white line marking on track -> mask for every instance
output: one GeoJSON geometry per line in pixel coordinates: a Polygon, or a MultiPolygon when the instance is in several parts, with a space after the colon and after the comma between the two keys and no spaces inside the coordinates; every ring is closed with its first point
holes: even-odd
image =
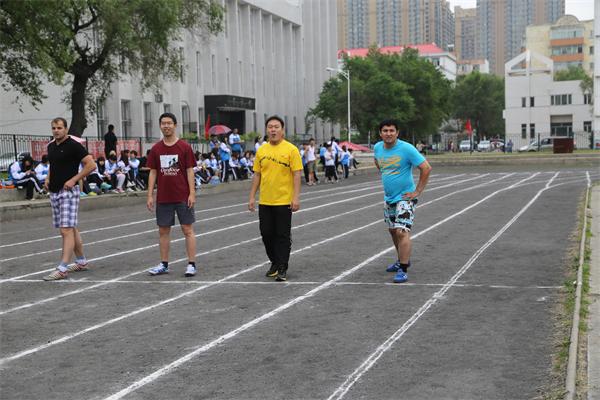
{"type": "MultiPolygon", "coordinates": [[[[79,336],[141,313],[172,302],[181,298],[213,286],[218,282],[224,282],[265,265],[269,262],[265,262],[255,265],[221,279],[213,284],[204,285],[179,295],[129,313],[95,325],[74,333],[48,342],[42,345],[22,351],[11,356],[0,359],[0,366],[8,362],[18,359],[79,336]]],[[[360,227],[350,230],[343,233],[323,240],[291,252],[290,255],[294,255],[298,253],[329,242],[372,226],[381,222],[379,219],[360,227]]],[[[480,200],[463,210],[435,224],[412,237],[415,238],[423,234],[449,220],[484,201],[480,200]]],[[[516,183],[506,188],[500,189],[485,197],[485,201],[496,194],[512,188],[516,183]]],[[[519,183],[531,179],[535,174],[518,182],[519,183]]],[[[338,279],[337,278],[325,284],[335,283],[338,279]]],[[[25,305],[12,309],[13,310],[24,308],[25,305]]],[[[431,201],[423,204],[421,207],[431,203],[431,201]]],[[[76,292],[81,292],[87,288],[83,288],[76,292]]],[[[107,283],[96,284],[96,287],[107,283]]],[[[238,243],[230,246],[232,247],[240,244],[238,243]]],[[[41,302],[47,302],[47,299],[41,302]]],[[[62,296],[55,296],[57,298],[62,296]]]]}
{"type": "MultiPolygon", "coordinates": [[[[105,398],[104,400],[115,400],[120,399],[141,387],[146,385],[165,375],[199,355],[213,348],[281,312],[331,286],[337,282],[394,249],[393,246],[370,257],[366,260],[304,294],[260,316],[206,344],[178,359],[160,368],[153,373],[137,381],[120,391],[112,395],[105,398]]],[[[508,187],[500,189],[456,213],[451,215],[420,232],[412,237],[416,238],[450,220],[460,215],[482,203],[497,194],[513,188],[516,184],[514,184],[508,187]]],[[[530,179],[537,175],[537,173],[518,182],[521,183],[530,179]]]]}
{"type": "Polygon", "coordinates": [[[327,400],[340,400],[350,389],[381,357],[398,340],[406,333],[410,327],[414,325],[423,314],[440,299],[475,262],[485,250],[495,242],[539,197],[544,191],[548,190],[551,183],[558,175],[557,171],[543,189],[539,190],[530,201],[482,246],[470,258],[450,279],[443,287],[439,290],[424,304],[392,335],[373,352],[334,392],[327,400]]]}
{"type": "MultiPolygon", "coordinates": [[[[333,205],[356,200],[362,198],[378,194],[380,191],[370,193],[341,200],[335,201],[304,209],[300,209],[296,214],[314,210],[333,205]]],[[[89,259],[88,262],[93,262],[130,253],[158,247],[158,243],[155,244],[113,253],[107,255],[89,259]]],[[[221,232],[259,222],[255,219],[244,223],[222,228],[208,232],[197,234],[194,236],[198,237],[221,232]]],[[[4,279],[0,279],[0,284],[3,283],[12,281],[53,271],[56,268],[50,268],[44,270],[4,279]]],[[[458,184],[463,183],[489,175],[490,174],[484,174],[479,176],[432,188],[427,191],[431,191],[448,187],[454,186],[458,184]]],[[[177,243],[186,239],[183,237],[177,239],[173,239],[170,243],[177,243]]],[[[156,228],[151,231],[156,232],[156,228]]]]}

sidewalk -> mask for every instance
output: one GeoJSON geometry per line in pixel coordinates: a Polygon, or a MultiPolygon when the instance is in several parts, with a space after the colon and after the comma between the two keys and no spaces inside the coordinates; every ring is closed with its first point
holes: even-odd
{"type": "Polygon", "coordinates": [[[590,273],[590,291],[589,289],[590,300],[588,326],[588,341],[587,345],[588,351],[588,400],[600,400],[600,186],[592,186],[591,209],[591,217],[589,220],[591,224],[591,231],[592,235],[590,244],[591,250],[590,273]]]}

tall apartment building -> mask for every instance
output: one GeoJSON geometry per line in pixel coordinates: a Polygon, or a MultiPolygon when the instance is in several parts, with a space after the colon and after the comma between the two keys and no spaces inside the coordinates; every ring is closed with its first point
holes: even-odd
{"type": "Polygon", "coordinates": [[[464,9],[460,6],[456,6],[454,11],[455,13],[455,32],[454,49],[458,60],[471,60],[476,59],[477,52],[476,45],[477,29],[476,12],[476,8],[464,9]]]}
{"type": "Polygon", "coordinates": [[[364,48],[376,43],[379,47],[424,43],[434,43],[445,50],[454,42],[454,17],[446,0],[337,0],[338,8],[338,48],[364,48]]]}
{"type": "Polygon", "coordinates": [[[529,50],[543,55],[552,59],[554,63],[554,69],[557,70],[567,69],[571,66],[577,66],[582,67],[591,77],[594,69],[594,20],[580,21],[574,16],[570,15],[565,15],[552,24],[533,25],[527,27],[526,34],[525,47],[529,50]]]}
{"type": "Polygon", "coordinates": [[[477,58],[489,59],[491,71],[498,75],[504,75],[504,63],[521,53],[524,43],[525,30],[528,25],[554,22],[564,15],[565,9],[565,0],[477,0],[477,29],[478,33],[477,48],[477,58]]]}
{"type": "MultiPolygon", "coordinates": [[[[179,80],[165,81],[159,93],[143,92],[136,77],[126,76],[110,84],[111,94],[99,108],[98,113],[89,120],[84,136],[93,137],[104,134],[108,124],[114,124],[119,137],[144,137],[150,141],[160,137],[158,115],[169,110],[177,115],[180,133],[203,132],[208,115],[212,126],[219,123],[238,128],[240,132],[263,131],[267,115],[278,114],[285,120],[288,134],[306,134],[315,136],[320,141],[332,135],[333,126],[319,121],[313,124],[310,132],[306,132],[305,116],[309,108],[315,105],[323,83],[330,77],[327,67],[336,65],[336,25],[337,15],[335,2],[327,0],[290,0],[283,2],[256,0],[222,0],[226,10],[225,31],[216,36],[203,40],[187,32],[177,44],[185,63],[179,80]]],[[[49,135],[49,119],[60,116],[70,119],[70,109],[61,99],[65,88],[47,83],[44,88],[47,98],[38,111],[26,105],[22,114],[13,102],[16,93],[0,90],[0,124],[3,133],[49,135]]]]}

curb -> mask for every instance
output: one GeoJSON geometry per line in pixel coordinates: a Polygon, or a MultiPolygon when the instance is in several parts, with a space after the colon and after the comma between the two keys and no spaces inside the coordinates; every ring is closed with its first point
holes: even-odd
{"type": "Polygon", "coordinates": [[[592,236],[590,241],[591,255],[589,284],[590,282],[589,297],[590,300],[587,338],[588,380],[588,400],[600,400],[600,292],[600,186],[596,185],[591,188],[592,193],[591,202],[591,230],[592,236]]]}

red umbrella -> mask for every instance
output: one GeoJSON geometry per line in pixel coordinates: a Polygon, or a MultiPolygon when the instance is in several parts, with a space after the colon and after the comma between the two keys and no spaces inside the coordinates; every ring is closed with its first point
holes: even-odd
{"type": "Polygon", "coordinates": [[[351,143],[347,141],[346,141],[339,143],[339,147],[346,146],[347,149],[351,149],[354,151],[362,151],[367,152],[371,151],[367,146],[361,145],[355,143],[351,143]]]}
{"type": "Polygon", "coordinates": [[[230,128],[224,125],[213,125],[207,132],[211,135],[224,135],[232,131],[230,128]]]}

